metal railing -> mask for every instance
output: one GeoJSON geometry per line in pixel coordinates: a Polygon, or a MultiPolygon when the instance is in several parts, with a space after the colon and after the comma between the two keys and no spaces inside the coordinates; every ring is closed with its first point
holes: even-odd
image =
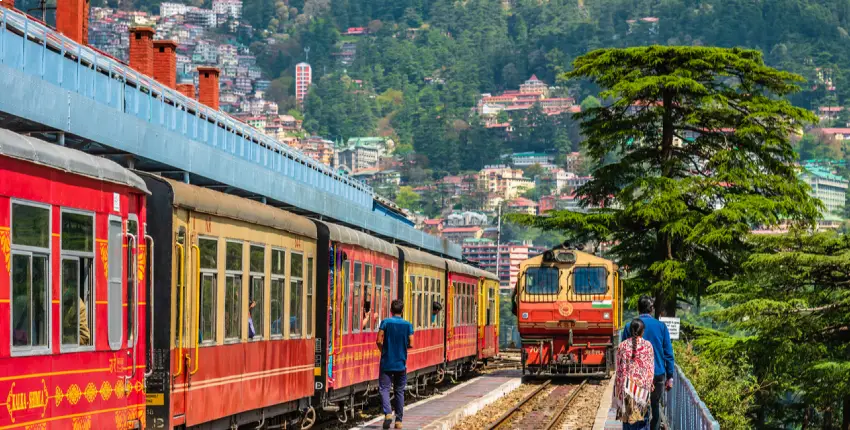
{"type": "Polygon", "coordinates": [[[665,414],[670,430],[720,430],[720,424],[714,418],[706,405],[700,398],[694,387],[684,374],[681,368],[677,364],[674,378],[673,389],[667,392],[665,414]]]}

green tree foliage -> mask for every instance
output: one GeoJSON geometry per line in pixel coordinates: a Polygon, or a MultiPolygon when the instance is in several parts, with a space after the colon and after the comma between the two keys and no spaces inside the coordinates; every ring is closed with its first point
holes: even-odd
{"type": "Polygon", "coordinates": [[[695,351],[692,345],[676,341],[673,345],[677,365],[681,367],[714,417],[719,423],[722,430],[743,430],[752,428],[751,415],[754,402],[754,398],[759,386],[749,372],[745,364],[734,366],[725,363],[702,355],[695,351]]]}
{"type": "Polygon", "coordinates": [[[793,231],[787,235],[753,236],[748,242],[752,252],[741,266],[743,270],[730,281],[716,282],[710,289],[714,299],[725,305],[724,309],[708,313],[714,320],[729,326],[725,332],[712,332],[699,338],[698,344],[718,356],[726,358],[743,357],[748,368],[745,374],[752,374],[760,388],[756,397],[756,424],[763,428],[807,423],[812,426],[820,422],[823,428],[833,428],[840,419],[843,402],[844,423],[850,423],[850,286],[850,237],[831,232],[812,234],[793,231]]]}
{"type": "Polygon", "coordinates": [[[597,108],[602,106],[601,102],[594,96],[587,96],[580,104],[582,111],[585,111],[593,108],[597,108]]]}
{"type": "Polygon", "coordinates": [[[310,92],[305,103],[305,121],[304,126],[309,132],[345,141],[350,137],[369,136],[376,126],[376,118],[374,112],[374,104],[367,94],[358,90],[349,77],[331,74],[323,77],[312,85],[310,92]]]}
{"type": "Polygon", "coordinates": [[[414,192],[412,187],[408,186],[401,186],[398,191],[396,195],[396,202],[400,207],[411,210],[418,210],[421,196],[415,192],[414,192]]]}
{"type": "Polygon", "coordinates": [[[758,51],[738,49],[651,46],[638,48],[598,50],[578,58],[565,78],[587,78],[603,89],[602,97],[613,102],[578,114],[586,140],[587,154],[594,164],[593,180],[576,190],[584,206],[606,208],[586,214],[562,211],[545,218],[518,216],[514,220],[546,228],[577,232],[577,236],[615,243],[610,253],[633,272],[632,285],[655,295],[657,311],[663,315],[675,315],[678,297],[699,296],[711,282],[727,275],[740,255],[743,237],[754,226],[797,220],[810,222],[818,216],[817,207],[796,175],[793,162],[797,159],[788,138],[789,131],[815,119],[812,113],[793,106],[782,97],[795,91],[799,76],[767,67],[758,51]]]}

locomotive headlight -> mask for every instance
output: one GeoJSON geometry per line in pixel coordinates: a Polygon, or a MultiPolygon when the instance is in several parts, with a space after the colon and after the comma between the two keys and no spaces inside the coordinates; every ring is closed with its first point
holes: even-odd
{"type": "Polygon", "coordinates": [[[604,312],[603,315],[603,319],[608,320],[610,320],[611,316],[610,312],[604,312]]]}

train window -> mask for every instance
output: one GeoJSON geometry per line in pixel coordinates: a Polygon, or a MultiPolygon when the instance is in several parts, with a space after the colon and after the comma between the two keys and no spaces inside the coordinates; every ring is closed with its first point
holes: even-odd
{"type": "Polygon", "coordinates": [[[39,353],[48,351],[50,333],[49,326],[50,321],[49,314],[50,292],[49,284],[50,238],[51,234],[50,223],[50,207],[13,202],[12,207],[11,234],[11,250],[12,310],[11,314],[12,344],[15,351],[39,353]]]}
{"type": "Polygon", "coordinates": [[[463,284],[462,305],[462,325],[468,325],[469,320],[468,309],[469,302],[468,297],[469,291],[468,284],[463,284]]]}
{"type": "Polygon", "coordinates": [[[376,266],[375,275],[375,294],[373,299],[372,308],[373,308],[375,317],[372,322],[372,329],[376,331],[379,323],[383,317],[383,310],[385,306],[383,306],[384,300],[385,300],[383,283],[385,282],[383,276],[383,270],[380,266],[376,266]]]}
{"type": "Polygon", "coordinates": [[[421,277],[416,276],[414,279],[412,294],[412,302],[411,306],[413,306],[412,311],[413,318],[412,320],[415,329],[420,329],[419,318],[419,291],[421,284],[421,277]]]}
{"type": "Polygon", "coordinates": [[[459,313],[458,304],[458,286],[457,282],[452,282],[451,289],[451,294],[452,304],[451,308],[452,316],[452,325],[457,327],[458,323],[458,311],[459,313]]]}
{"type": "Polygon", "coordinates": [[[123,238],[122,225],[120,218],[114,217],[110,217],[108,225],[108,255],[107,259],[108,299],[108,342],[112,350],[118,350],[121,346],[123,330],[122,317],[123,308],[122,303],[122,278],[123,274],[122,269],[123,238]]]}
{"type": "Polygon", "coordinates": [[[225,340],[234,341],[238,341],[241,337],[242,308],[241,307],[243,264],[243,244],[240,242],[229,241],[226,243],[225,300],[224,306],[225,320],[225,340]]]}
{"type": "Polygon", "coordinates": [[[125,257],[125,261],[126,305],[126,315],[127,341],[128,347],[133,344],[135,317],[136,299],[138,291],[137,285],[138,281],[137,276],[137,256],[139,232],[137,219],[131,218],[127,220],[127,234],[133,237],[132,242],[128,235],[125,257]]]}
{"type": "Polygon", "coordinates": [[[67,211],[63,210],[61,214],[61,242],[62,256],[61,275],[62,333],[61,337],[63,346],[94,346],[92,337],[94,333],[93,325],[95,316],[94,308],[93,283],[94,277],[92,272],[94,255],[94,215],[90,214],[67,211]]]}
{"type": "Polygon", "coordinates": [[[465,292],[465,285],[460,283],[458,285],[458,325],[461,326],[465,324],[465,296],[464,298],[465,292]]]}
{"type": "Polygon", "coordinates": [[[342,275],[343,279],[343,293],[342,304],[343,314],[342,331],[346,334],[350,332],[350,281],[349,277],[351,276],[350,271],[350,261],[343,261],[343,271],[342,275]]]}
{"type": "MultiPolygon", "coordinates": [[[[265,274],[265,248],[261,245],[251,245],[249,265],[250,270],[249,311],[249,317],[253,326],[253,334],[254,338],[262,338],[264,333],[265,274]]],[[[251,337],[250,329],[249,331],[249,337],[251,337]]]]}
{"type": "Polygon", "coordinates": [[[361,299],[362,281],[362,263],[356,261],[354,264],[353,304],[352,311],[353,309],[352,320],[352,332],[356,333],[360,331],[360,322],[362,318],[362,303],[361,299]]]}
{"type": "Polygon", "coordinates": [[[284,309],[285,273],[285,250],[273,249],[271,261],[271,277],[270,318],[272,319],[270,335],[275,336],[283,336],[284,309]]]}
{"type": "Polygon", "coordinates": [[[304,270],[303,263],[303,254],[292,252],[290,258],[290,294],[289,319],[290,325],[289,330],[290,338],[302,336],[303,311],[303,274],[304,270]]]}
{"type": "Polygon", "coordinates": [[[472,324],[472,285],[466,284],[466,295],[463,297],[466,301],[466,306],[463,308],[466,312],[466,325],[472,324]]]}
{"type": "Polygon", "coordinates": [[[430,277],[428,284],[429,284],[428,293],[428,299],[425,304],[426,311],[428,316],[427,321],[427,325],[430,327],[436,327],[436,316],[433,312],[433,303],[436,298],[435,290],[436,288],[436,284],[434,279],[430,277]]]}
{"type": "Polygon", "coordinates": [[[361,326],[361,330],[365,332],[370,331],[373,319],[373,312],[372,301],[374,297],[372,279],[372,266],[366,263],[364,274],[363,310],[363,317],[361,326]]]}
{"type": "Polygon", "coordinates": [[[415,308],[416,322],[416,328],[418,329],[423,326],[423,316],[421,312],[421,308],[423,287],[423,278],[419,275],[416,280],[416,296],[414,304],[415,308]]]}
{"type": "Polygon", "coordinates": [[[218,240],[209,238],[199,238],[198,242],[201,278],[201,289],[199,309],[200,309],[200,341],[203,343],[214,343],[216,340],[216,310],[217,288],[217,274],[218,240]]]}
{"type": "Polygon", "coordinates": [[[391,288],[394,281],[395,283],[395,279],[392,275],[391,269],[385,269],[385,275],[384,273],[385,281],[385,318],[391,317],[391,312],[392,292],[391,288]]]}
{"type": "Polygon", "coordinates": [[[486,317],[486,325],[490,326],[493,325],[493,313],[495,309],[495,292],[493,288],[487,288],[488,294],[486,317]]]}
{"type": "Polygon", "coordinates": [[[552,267],[531,267],[526,269],[525,276],[525,291],[527,294],[546,295],[553,295],[558,294],[560,289],[559,284],[559,272],[558,268],[552,267]]]}
{"type": "MultiPolygon", "coordinates": [[[[406,315],[408,315],[407,319],[416,327],[414,318],[415,308],[413,304],[415,301],[415,287],[416,277],[413,275],[409,275],[409,285],[407,290],[405,290],[405,294],[409,294],[410,298],[410,303],[405,303],[404,307],[406,315]],[[411,293],[407,293],[408,289],[411,293]]],[[[406,297],[402,297],[402,301],[406,299],[406,297]]]]}
{"type": "Polygon", "coordinates": [[[607,291],[607,269],[604,267],[575,267],[573,271],[573,286],[575,294],[605,294],[607,291]]]}
{"type": "Polygon", "coordinates": [[[422,299],[420,304],[421,308],[420,312],[421,314],[421,324],[423,328],[428,328],[430,324],[430,308],[429,304],[430,296],[430,290],[431,278],[425,277],[423,280],[423,286],[421,294],[422,299]]]}
{"type": "Polygon", "coordinates": [[[314,286],[313,283],[313,258],[309,257],[307,260],[307,269],[306,267],[307,274],[306,309],[307,337],[312,337],[314,324],[313,317],[314,286]]]}
{"type": "Polygon", "coordinates": [[[443,310],[440,311],[437,317],[438,323],[438,327],[444,327],[444,323],[445,305],[443,302],[443,294],[441,280],[437,279],[437,301],[443,306],[443,310]]]}

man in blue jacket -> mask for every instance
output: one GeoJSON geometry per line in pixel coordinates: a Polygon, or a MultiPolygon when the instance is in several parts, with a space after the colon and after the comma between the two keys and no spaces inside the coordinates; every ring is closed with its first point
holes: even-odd
{"type": "MultiPolygon", "coordinates": [[[[653,317],[654,307],[653,299],[643,294],[638,301],[639,318],[646,324],[643,338],[650,342],[653,348],[655,368],[654,375],[654,389],[651,395],[651,403],[652,417],[650,430],[658,430],[660,423],[660,409],[659,402],[664,391],[673,388],[673,376],[675,371],[673,350],[669,332],[666,325],[653,317]]],[[[629,327],[627,323],[621,335],[621,340],[625,341],[629,332],[629,327]]]]}
{"type": "Polygon", "coordinates": [[[380,324],[377,339],[377,345],[381,352],[379,380],[379,390],[381,398],[382,409],[385,416],[382,429],[389,429],[393,419],[392,413],[395,412],[395,429],[402,429],[404,398],[404,391],[407,380],[407,374],[406,363],[409,349],[413,348],[414,336],[414,329],[412,324],[402,318],[404,303],[400,300],[394,300],[391,304],[391,317],[383,320],[380,324]],[[390,405],[390,392],[391,388],[394,394],[394,403],[390,405]]]}

